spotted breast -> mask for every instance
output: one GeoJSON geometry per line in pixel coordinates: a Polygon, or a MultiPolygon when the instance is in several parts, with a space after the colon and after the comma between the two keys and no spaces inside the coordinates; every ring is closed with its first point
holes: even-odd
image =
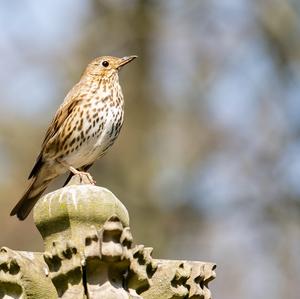
{"type": "Polygon", "coordinates": [[[119,134],[123,123],[124,109],[124,102],[121,88],[117,79],[113,81],[113,87],[108,85],[112,82],[104,79],[98,86],[92,85],[89,92],[83,96],[83,100],[77,109],[80,120],[75,117],[70,118],[69,122],[66,126],[74,129],[68,134],[62,130],[62,134],[68,137],[64,141],[63,150],[58,158],[63,162],[69,165],[75,165],[74,167],[79,168],[94,161],[104,155],[108,149],[112,146],[119,134]]]}

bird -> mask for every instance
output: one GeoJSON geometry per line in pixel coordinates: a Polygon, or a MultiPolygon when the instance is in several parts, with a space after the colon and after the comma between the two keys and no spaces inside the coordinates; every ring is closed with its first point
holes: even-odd
{"type": "Polygon", "coordinates": [[[97,159],[103,156],[114,143],[120,132],[123,123],[124,113],[124,99],[122,90],[119,81],[119,70],[137,57],[136,55],[121,57],[105,56],[96,58],[88,64],[79,81],[68,93],[63,102],[59,107],[46,132],[44,139],[42,143],[41,150],[29,175],[29,184],[23,196],[12,210],[10,214],[12,216],[16,215],[19,220],[24,220],[28,215],[51,181],[60,175],[70,171],[70,174],[65,184],[73,175],[86,176],[90,183],[94,184],[93,178],[87,171],[97,159]]]}

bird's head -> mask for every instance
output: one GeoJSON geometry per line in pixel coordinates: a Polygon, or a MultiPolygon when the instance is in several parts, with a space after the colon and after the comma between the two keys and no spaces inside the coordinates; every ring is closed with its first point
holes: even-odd
{"type": "Polygon", "coordinates": [[[110,56],[104,56],[96,58],[88,65],[84,73],[84,76],[89,76],[104,77],[108,78],[117,73],[123,66],[127,64],[133,60],[138,57],[135,55],[131,55],[133,56],[126,56],[121,58],[110,56]]]}

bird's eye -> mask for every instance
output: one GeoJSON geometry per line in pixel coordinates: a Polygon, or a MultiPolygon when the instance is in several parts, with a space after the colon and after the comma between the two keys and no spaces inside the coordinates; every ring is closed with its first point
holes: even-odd
{"type": "Polygon", "coordinates": [[[107,61],[103,61],[102,64],[102,66],[107,67],[109,66],[109,62],[107,61]]]}

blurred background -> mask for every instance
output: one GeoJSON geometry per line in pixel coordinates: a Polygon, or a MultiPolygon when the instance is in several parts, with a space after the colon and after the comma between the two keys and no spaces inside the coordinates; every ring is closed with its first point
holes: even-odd
{"type": "MultiPolygon", "coordinates": [[[[24,223],[8,216],[11,209],[22,194],[27,184],[26,179],[38,153],[47,126],[67,92],[78,80],[87,63],[96,56],[107,55],[121,56],[135,54],[140,57],[121,72],[121,81],[126,101],[125,123],[119,139],[106,156],[95,164],[91,171],[98,184],[112,190],[128,208],[131,218],[131,227],[135,242],[155,247],[154,256],[163,258],[204,260],[218,263],[217,279],[209,285],[215,297],[222,299],[282,298],[297,299],[300,291],[300,116],[300,2],[296,0],[245,0],[159,1],[117,0],[95,1],[73,0],[11,0],[0,2],[0,228],[0,244],[16,249],[39,251],[43,249],[42,240],[32,221],[32,214],[24,223]]],[[[64,178],[60,178],[47,191],[60,187],[64,178]]]]}

